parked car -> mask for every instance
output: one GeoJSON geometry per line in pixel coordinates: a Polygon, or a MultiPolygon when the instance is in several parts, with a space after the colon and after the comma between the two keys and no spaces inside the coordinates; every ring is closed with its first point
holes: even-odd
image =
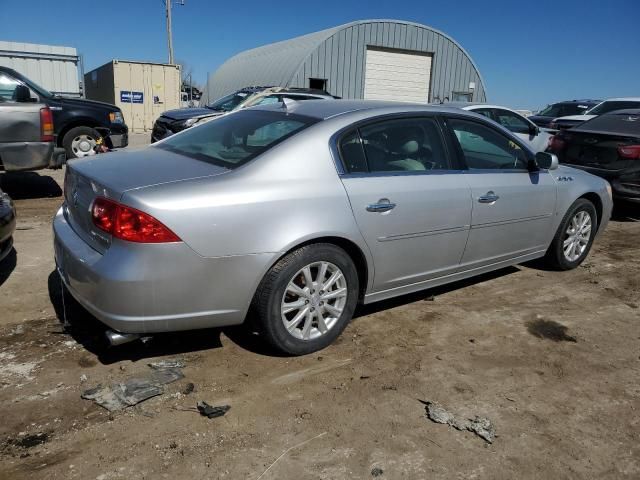
{"type": "Polygon", "coordinates": [[[619,199],[640,202],[640,108],[611,112],[601,115],[568,130],[562,131],[553,137],[550,148],[559,158],[561,162],[606,179],[611,183],[614,197],[619,199]]]}
{"type": "Polygon", "coordinates": [[[601,100],[585,99],[581,100],[575,100],[559,102],[548,105],[537,113],[527,118],[540,127],[549,128],[552,121],[557,118],[560,117],[584,114],[589,109],[601,103],[601,100]]]}
{"type": "Polygon", "coordinates": [[[467,104],[460,107],[466,110],[471,111],[485,116],[501,125],[522,139],[535,152],[541,152],[547,149],[552,134],[542,129],[522,115],[514,111],[504,107],[484,104],[467,104]]]}
{"type": "Polygon", "coordinates": [[[47,105],[38,103],[21,103],[20,99],[25,95],[29,95],[28,87],[19,86],[13,91],[18,94],[8,100],[0,94],[0,170],[10,171],[33,170],[48,168],[60,168],[66,159],[64,149],[55,147],[54,129],[52,112],[47,105]]]}
{"type": "Polygon", "coordinates": [[[331,99],[337,98],[324,91],[314,89],[271,87],[248,87],[221,98],[203,108],[178,109],[165,112],[156,120],[152,131],[151,144],[197,124],[202,123],[232,111],[258,105],[282,102],[283,98],[299,101],[306,100],[331,99]]]}
{"type": "Polygon", "coordinates": [[[57,269],[73,297],[113,330],[107,334],[115,342],[133,339],[142,334],[238,324],[249,318],[272,345],[289,354],[306,354],[328,346],[347,325],[358,302],[369,303],[421,290],[545,256],[558,269],[574,269],[586,258],[595,236],[607,226],[612,204],[608,183],[599,177],[558,165],[556,156],[544,152],[534,153],[520,138],[485,117],[456,108],[369,101],[309,101],[288,105],[259,107],[238,111],[194,128],[139,151],[102,155],[67,166],[65,202],[54,218],[55,254],[57,269]]]}
{"type": "Polygon", "coordinates": [[[124,121],[121,110],[116,106],[106,103],[77,98],[70,98],[54,95],[19,73],[9,68],[0,66],[0,96],[7,101],[16,100],[16,95],[21,95],[18,101],[22,103],[41,103],[49,107],[53,115],[54,131],[56,146],[64,148],[68,159],[87,156],[94,154],[97,140],[102,137],[109,148],[120,148],[128,146],[128,128],[124,121]],[[29,91],[19,88],[19,86],[27,87],[29,91]]]}
{"type": "Polygon", "coordinates": [[[12,237],[16,227],[16,212],[11,198],[0,189],[0,262],[10,253],[13,244],[12,237]]]}
{"type": "Polygon", "coordinates": [[[640,108],[640,97],[631,97],[627,98],[619,98],[609,99],[602,102],[581,115],[566,116],[554,119],[550,124],[550,128],[554,130],[562,130],[571,128],[595,117],[612,111],[626,109],[635,109],[640,108]]]}

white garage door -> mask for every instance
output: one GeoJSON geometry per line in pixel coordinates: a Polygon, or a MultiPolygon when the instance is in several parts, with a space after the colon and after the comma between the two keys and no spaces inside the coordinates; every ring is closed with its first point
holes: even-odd
{"type": "Polygon", "coordinates": [[[365,81],[364,98],[367,99],[427,103],[429,99],[429,91],[432,57],[428,55],[413,53],[402,51],[384,50],[368,47],[366,53],[365,81]]]}

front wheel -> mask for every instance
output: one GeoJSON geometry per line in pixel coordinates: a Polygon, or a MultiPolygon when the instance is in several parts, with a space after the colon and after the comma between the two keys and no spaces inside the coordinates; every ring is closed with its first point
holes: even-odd
{"type": "Polygon", "coordinates": [[[597,229],[598,220],[596,210],[592,202],[586,199],[578,199],[567,211],[547,252],[547,260],[556,268],[562,270],[569,270],[575,268],[581,264],[587,256],[591,248],[597,229]]]}
{"type": "Polygon", "coordinates": [[[67,132],[63,138],[63,146],[66,152],[67,158],[81,158],[86,156],[95,155],[95,149],[98,139],[102,137],[99,132],[92,128],[83,126],[73,128],[67,132]]]}
{"type": "Polygon", "coordinates": [[[270,270],[263,280],[255,296],[253,305],[262,331],[267,341],[280,351],[292,355],[302,355],[311,353],[326,347],[338,337],[352,318],[358,299],[358,276],[354,263],[345,251],[332,244],[312,244],[294,251],[283,258],[270,270]]]}

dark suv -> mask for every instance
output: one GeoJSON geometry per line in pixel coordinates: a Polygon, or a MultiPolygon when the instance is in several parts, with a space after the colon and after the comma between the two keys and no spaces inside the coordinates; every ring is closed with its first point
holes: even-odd
{"type": "Polygon", "coordinates": [[[177,109],[164,112],[155,122],[152,132],[151,142],[153,143],[195,125],[238,109],[259,105],[282,102],[284,98],[297,101],[310,100],[324,100],[337,98],[325,91],[321,90],[302,88],[267,87],[247,87],[219,99],[204,107],[177,109]]]}
{"type": "MultiPolygon", "coordinates": [[[[127,147],[128,143],[128,128],[124,121],[121,110],[114,105],[85,99],[64,97],[53,94],[12,69],[0,66],[0,74],[4,79],[4,83],[9,82],[15,87],[9,90],[13,96],[17,91],[26,93],[26,89],[16,89],[15,85],[23,85],[29,89],[29,95],[22,98],[11,100],[24,103],[40,103],[48,106],[53,115],[54,132],[57,145],[65,149],[67,158],[81,157],[93,154],[97,139],[102,137],[109,148],[127,147]]],[[[3,88],[0,84],[0,97],[3,93],[3,88]]]]}
{"type": "Polygon", "coordinates": [[[577,115],[582,115],[588,110],[601,102],[601,100],[584,99],[586,100],[576,100],[566,101],[550,104],[536,114],[527,118],[540,127],[549,128],[552,121],[559,117],[577,115]]]}

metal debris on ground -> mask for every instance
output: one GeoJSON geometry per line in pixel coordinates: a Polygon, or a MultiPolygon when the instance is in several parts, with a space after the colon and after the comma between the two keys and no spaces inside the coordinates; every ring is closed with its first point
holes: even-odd
{"type": "Polygon", "coordinates": [[[383,475],[384,471],[384,470],[378,467],[374,467],[371,471],[371,476],[374,477],[378,477],[383,475]]]}
{"type": "Polygon", "coordinates": [[[489,443],[492,443],[495,437],[495,428],[489,419],[477,416],[472,419],[461,419],[457,418],[438,403],[427,401],[420,401],[426,405],[426,417],[437,423],[449,425],[458,430],[467,430],[474,433],[482,438],[489,443]]]}
{"type": "Polygon", "coordinates": [[[227,411],[229,411],[231,407],[229,405],[217,406],[212,406],[203,401],[197,403],[197,409],[202,416],[206,416],[210,419],[220,417],[225,415],[227,411]]]}
{"type": "Polygon", "coordinates": [[[166,368],[151,372],[148,376],[144,377],[132,378],[123,383],[115,383],[109,386],[99,385],[83,392],[81,396],[84,399],[91,400],[110,411],[117,411],[137,404],[145,400],[164,393],[163,385],[171,383],[184,378],[183,372],[176,368],[166,368]]]}
{"type": "Polygon", "coordinates": [[[161,369],[174,368],[184,368],[186,364],[182,361],[178,360],[161,360],[163,361],[153,362],[147,365],[152,368],[157,370],[161,369]]]}

